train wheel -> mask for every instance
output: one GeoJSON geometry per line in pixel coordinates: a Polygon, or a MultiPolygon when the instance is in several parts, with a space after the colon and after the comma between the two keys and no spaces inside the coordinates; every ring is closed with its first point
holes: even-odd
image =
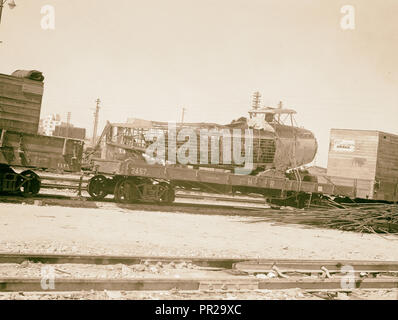
{"type": "Polygon", "coordinates": [[[97,175],[90,179],[88,186],[88,192],[93,199],[96,200],[100,200],[104,199],[107,195],[106,188],[107,179],[105,176],[101,175],[97,175]]]}
{"type": "Polygon", "coordinates": [[[13,169],[8,165],[4,164],[0,164],[0,174],[11,173],[15,173],[13,169]]]}
{"type": "Polygon", "coordinates": [[[175,191],[173,187],[170,184],[166,183],[162,183],[160,184],[164,189],[164,191],[162,195],[161,196],[161,202],[163,203],[170,204],[174,202],[175,200],[175,191]]]}
{"type": "Polygon", "coordinates": [[[115,194],[115,200],[120,203],[132,203],[138,200],[139,198],[139,192],[136,185],[135,186],[134,182],[128,179],[122,179],[116,184],[115,189],[114,196],[115,194]]]}
{"type": "Polygon", "coordinates": [[[19,191],[20,178],[19,177],[9,165],[4,164],[0,164],[0,194],[6,194],[10,192],[15,192],[19,191]],[[12,185],[9,181],[5,181],[11,179],[11,177],[13,181],[17,175],[16,181],[17,182],[12,185]]]}
{"type": "Polygon", "coordinates": [[[32,171],[28,170],[23,172],[20,175],[20,190],[24,196],[34,196],[38,194],[40,190],[41,185],[41,181],[38,175],[32,171]]]}

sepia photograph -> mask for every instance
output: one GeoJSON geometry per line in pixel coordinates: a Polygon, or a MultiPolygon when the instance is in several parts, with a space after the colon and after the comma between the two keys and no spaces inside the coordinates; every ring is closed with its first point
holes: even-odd
{"type": "Polygon", "coordinates": [[[209,317],[254,318],[246,303],[254,301],[265,307],[269,301],[398,300],[398,0],[117,0],[0,0],[0,300],[62,300],[151,302],[146,308],[148,318],[205,318],[209,317]]]}

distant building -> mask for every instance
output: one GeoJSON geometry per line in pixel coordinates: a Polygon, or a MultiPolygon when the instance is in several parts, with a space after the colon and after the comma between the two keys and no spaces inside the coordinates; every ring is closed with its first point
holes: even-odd
{"type": "Polygon", "coordinates": [[[49,115],[43,119],[40,120],[39,127],[39,134],[45,135],[48,136],[52,136],[54,131],[55,131],[55,127],[61,124],[61,118],[59,114],[51,114],[53,115],[49,115]]]}
{"type": "Polygon", "coordinates": [[[65,137],[75,139],[85,140],[86,130],[85,128],[81,128],[75,127],[73,125],[64,123],[59,124],[61,125],[56,126],[54,132],[53,131],[53,136],[65,137]]]}
{"type": "Polygon", "coordinates": [[[61,121],[61,117],[57,114],[47,116],[46,118],[40,120],[39,129],[39,134],[50,136],[55,136],[76,139],[84,140],[86,135],[86,128],[80,128],[76,127],[72,124],[69,124],[61,121]]]}

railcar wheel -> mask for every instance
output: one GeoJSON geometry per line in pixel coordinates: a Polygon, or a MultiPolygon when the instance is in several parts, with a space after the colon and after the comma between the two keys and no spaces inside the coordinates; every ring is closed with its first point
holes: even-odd
{"type": "Polygon", "coordinates": [[[90,179],[88,186],[88,192],[93,199],[96,200],[100,200],[104,199],[107,195],[106,187],[107,179],[105,176],[101,175],[97,175],[90,179]]]}
{"type": "Polygon", "coordinates": [[[114,196],[115,194],[115,200],[120,203],[132,203],[136,202],[139,198],[139,192],[137,187],[134,183],[134,182],[129,179],[122,179],[116,184],[115,189],[114,196]]]}
{"type": "Polygon", "coordinates": [[[20,190],[24,196],[34,196],[38,194],[40,190],[41,185],[41,181],[38,175],[32,171],[28,170],[23,172],[20,175],[20,190]]]}
{"type": "Polygon", "coordinates": [[[4,164],[0,164],[0,174],[13,173],[15,173],[13,169],[8,165],[4,164]]]}
{"type": "Polygon", "coordinates": [[[175,200],[175,191],[173,187],[170,184],[166,183],[162,183],[160,184],[164,189],[164,191],[162,195],[161,196],[161,202],[166,204],[170,204],[174,202],[175,200]]]}

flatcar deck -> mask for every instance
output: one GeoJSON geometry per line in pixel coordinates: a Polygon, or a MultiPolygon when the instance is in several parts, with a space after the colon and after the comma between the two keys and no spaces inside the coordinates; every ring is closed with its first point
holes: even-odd
{"type": "MultiPolygon", "coordinates": [[[[132,160],[121,161],[94,159],[94,166],[97,173],[97,177],[104,175],[112,176],[113,183],[101,181],[100,182],[103,187],[108,184],[106,194],[110,194],[114,186],[122,180],[130,180],[132,184],[137,184],[137,181],[151,183],[151,181],[164,181],[168,183],[173,187],[178,186],[178,187],[204,190],[219,193],[233,192],[238,191],[242,193],[257,193],[263,195],[267,198],[276,198],[281,199],[290,197],[293,195],[302,194],[311,195],[315,194],[322,195],[330,195],[355,198],[355,191],[353,187],[341,186],[337,186],[331,183],[330,184],[302,181],[260,176],[240,175],[227,172],[222,172],[192,169],[187,167],[182,167],[155,165],[151,165],[143,163],[137,163],[132,160]]],[[[94,179],[91,185],[91,190],[93,190],[94,179]]],[[[96,187],[102,188],[97,183],[96,187]]],[[[90,189],[89,183],[89,191],[92,196],[90,189]]]]}

